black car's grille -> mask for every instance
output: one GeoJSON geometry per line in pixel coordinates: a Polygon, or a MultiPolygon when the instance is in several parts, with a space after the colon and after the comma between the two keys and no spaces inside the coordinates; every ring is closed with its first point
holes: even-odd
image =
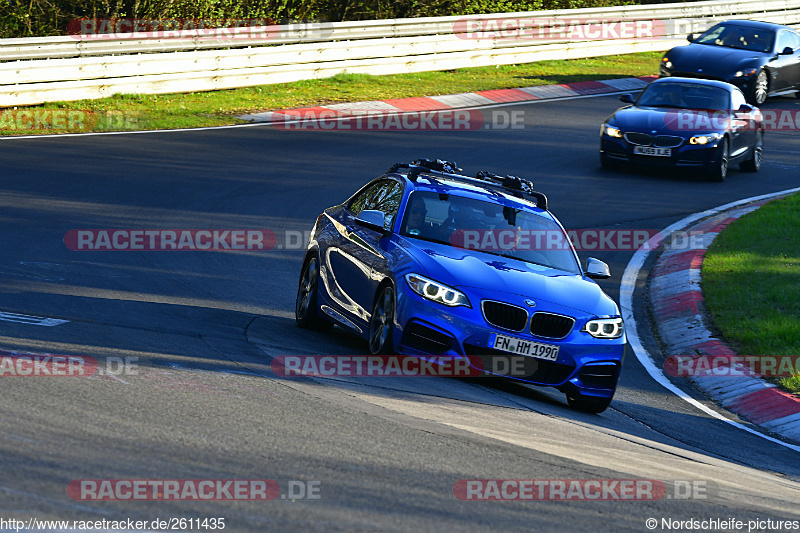
{"type": "Polygon", "coordinates": [[[644,146],[649,146],[653,140],[649,134],[634,132],[626,132],[624,135],[625,140],[632,144],[644,146]]]}
{"type": "Polygon", "coordinates": [[[403,345],[420,351],[429,354],[443,354],[451,348],[451,342],[453,338],[445,334],[423,325],[413,322],[408,324],[404,331],[402,341],[403,345]]]}
{"type": "Polygon", "coordinates": [[[574,325],[575,321],[572,317],[541,312],[534,314],[531,320],[530,330],[532,334],[537,336],[558,339],[566,337],[571,331],[574,325]]]}
{"type": "Polygon", "coordinates": [[[527,311],[523,308],[500,302],[485,300],[482,303],[483,316],[488,323],[499,328],[514,331],[522,331],[526,326],[528,315],[527,311]]]}
{"type": "Polygon", "coordinates": [[[657,147],[678,147],[683,143],[684,139],[678,136],[664,135],[653,136],[653,145],[657,147]]]}
{"type": "Polygon", "coordinates": [[[514,378],[527,380],[544,385],[559,385],[569,378],[574,369],[573,365],[566,365],[546,360],[512,354],[491,348],[468,344],[464,344],[465,353],[470,359],[474,367],[478,365],[478,359],[484,372],[514,378]],[[521,365],[518,360],[522,361],[521,365]]]}

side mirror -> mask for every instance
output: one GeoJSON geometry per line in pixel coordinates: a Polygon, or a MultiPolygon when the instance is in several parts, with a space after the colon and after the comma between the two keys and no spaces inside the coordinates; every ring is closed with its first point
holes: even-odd
{"type": "Polygon", "coordinates": [[[790,47],[786,46],[779,54],[780,55],[792,55],[794,54],[794,50],[790,47]]]}
{"type": "Polygon", "coordinates": [[[355,218],[355,223],[360,226],[382,233],[386,232],[384,227],[385,219],[385,215],[382,211],[376,210],[362,210],[355,218]]]}
{"type": "Polygon", "coordinates": [[[607,279],[611,277],[609,268],[607,264],[595,258],[588,258],[587,261],[586,275],[592,279],[607,279]]]}
{"type": "Polygon", "coordinates": [[[748,114],[752,113],[754,111],[754,107],[748,104],[743,104],[737,109],[737,113],[748,114]]]}
{"type": "Polygon", "coordinates": [[[628,103],[630,104],[634,103],[633,96],[630,94],[621,94],[623,95],[619,95],[619,100],[624,103],[628,103]]]}
{"type": "Polygon", "coordinates": [[[696,38],[696,34],[694,33],[689,33],[687,36],[687,41],[691,43],[692,41],[693,43],[696,38]]]}

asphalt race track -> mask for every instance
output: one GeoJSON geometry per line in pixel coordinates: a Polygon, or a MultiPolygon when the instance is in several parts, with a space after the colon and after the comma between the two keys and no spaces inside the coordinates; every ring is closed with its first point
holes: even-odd
{"type": "MultiPolygon", "coordinates": [[[[797,452],[709,417],[654,383],[629,350],[615,402],[599,416],[569,410],[561,392],[507,383],[439,378],[277,378],[270,370],[271,357],[298,354],[364,354],[367,346],[338,328],[326,335],[296,328],[292,312],[303,249],[295,246],[321,209],[340,201],[395,162],[427,157],[455,160],[468,172],[485,169],[532,178],[566,228],[662,229],[682,217],[735,200],[798,186],[799,132],[768,132],[765,165],[758,175],[733,170],[725,183],[711,183],[685,172],[601,171],[597,154],[599,124],[620,104],[614,95],[496,108],[524,112],[524,128],[469,131],[285,131],[263,126],[177,132],[0,139],[2,169],[0,250],[0,350],[94,357],[102,371],[91,377],[0,377],[0,518],[81,520],[225,519],[225,531],[665,531],[662,520],[726,519],[755,520],[800,519],[800,463],[797,452]],[[266,251],[72,251],[63,240],[72,229],[268,229],[276,234],[281,247],[266,251]],[[666,487],[664,496],[651,500],[463,501],[453,494],[460,479],[652,480],[666,487]],[[71,480],[275,480],[281,495],[270,501],[91,501],[67,492],[71,480]],[[12,313],[68,321],[53,326],[12,313]]],[[[613,276],[601,286],[619,302],[619,282],[632,251],[604,250],[589,254],[609,263],[613,276]]],[[[642,299],[637,300],[640,336],[654,353],[642,299]]],[[[763,107],[800,111],[800,100],[778,97],[763,107]]]]}

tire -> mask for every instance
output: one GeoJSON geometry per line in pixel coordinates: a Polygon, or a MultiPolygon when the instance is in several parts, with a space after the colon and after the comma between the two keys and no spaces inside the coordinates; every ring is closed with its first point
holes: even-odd
{"type": "Polygon", "coordinates": [[[318,302],[319,268],[319,262],[317,256],[315,255],[309,257],[304,264],[300,277],[296,299],[295,314],[297,325],[304,328],[322,331],[330,330],[333,325],[330,321],[326,320],[319,315],[318,302]]]}
{"type": "Polygon", "coordinates": [[[587,396],[576,394],[575,396],[567,395],[567,400],[570,407],[583,412],[594,414],[598,414],[606,410],[609,406],[611,404],[612,398],[603,398],[587,396]]]}
{"type": "Polygon", "coordinates": [[[769,77],[767,71],[763,69],[761,69],[756,76],[753,86],[748,92],[748,100],[753,104],[757,106],[761,105],[766,101],[769,90],[769,77]]]}
{"type": "Polygon", "coordinates": [[[726,179],[728,171],[728,164],[729,152],[728,139],[724,138],[718,150],[718,154],[713,167],[708,174],[708,178],[710,181],[721,182],[726,179]]]}
{"type": "Polygon", "coordinates": [[[377,292],[370,319],[369,338],[369,343],[370,353],[374,355],[383,354],[390,354],[394,352],[394,348],[392,339],[393,335],[393,324],[395,312],[395,297],[392,285],[383,285],[377,292]]]}
{"type": "Polygon", "coordinates": [[[740,163],[740,168],[745,171],[754,172],[758,172],[762,166],[763,160],[763,132],[758,131],[756,141],[751,154],[750,158],[740,163]]]}

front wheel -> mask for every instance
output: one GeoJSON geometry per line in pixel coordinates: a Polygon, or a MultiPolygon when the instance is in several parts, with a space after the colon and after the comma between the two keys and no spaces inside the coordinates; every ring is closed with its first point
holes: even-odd
{"type": "Polygon", "coordinates": [[[606,410],[609,406],[613,398],[605,398],[586,396],[579,394],[575,395],[567,395],[567,400],[570,407],[587,413],[598,414],[606,410]]]}
{"type": "Polygon", "coordinates": [[[725,180],[727,176],[728,170],[729,151],[727,138],[724,138],[720,144],[717,157],[715,162],[708,174],[708,178],[712,181],[721,182],[725,180]]]}
{"type": "Polygon", "coordinates": [[[748,94],[748,100],[753,104],[757,106],[761,105],[766,101],[769,89],[769,77],[767,71],[762,69],[758,72],[753,85],[748,94]]]}
{"type": "Polygon", "coordinates": [[[757,134],[755,144],[754,144],[750,158],[744,161],[740,165],[740,169],[751,172],[756,172],[760,170],[763,162],[763,132],[759,131],[757,134]]]}
{"type": "Polygon", "coordinates": [[[313,256],[308,259],[305,263],[301,274],[296,299],[296,307],[295,311],[296,323],[301,327],[318,330],[328,330],[332,328],[333,324],[318,315],[318,307],[319,273],[319,265],[317,257],[313,256]]]}
{"type": "Polygon", "coordinates": [[[391,354],[394,350],[392,339],[394,315],[395,313],[395,298],[393,289],[391,285],[387,285],[378,291],[373,307],[372,314],[370,321],[369,338],[369,346],[371,354],[391,354]]]}

